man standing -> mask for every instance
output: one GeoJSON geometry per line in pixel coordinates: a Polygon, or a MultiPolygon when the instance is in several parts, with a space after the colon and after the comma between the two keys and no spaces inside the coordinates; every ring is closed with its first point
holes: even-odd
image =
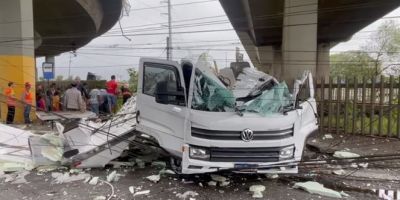
{"type": "Polygon", "coordinates": [[[25,85],[25,89],[22,95],[22,101],[24,104],[24,118],[25,124],[29,124],[31,123],[30,116],[31,109],[33,101],[33,94],[30,90],[31,88],[31,84],[28,82],[26,82],[25,85]]]}
{"type": "Polygon", "coordinates": [[[81,94],[85,101],[89,99],[89,94],[87,88],[87,84],[86,82],[82,83],[80,78],[78,76],[77,78],[76,76],[75,81],[77,85],[77,89],[81,92],[81,94]]]}
{"type": "Polygon", "coordinates": [[[72,87],[65,92],[63,103],[64,107],[64,109],[67,111],[80,111],[84,112],[86,109],[81,93],[77,88],[77,83],[72,83],[71,86],[72,87]]]}
{"type": "Polygon", "coordinates": [[[52,111],[53,109],[53,97],[56,91],[56,84],[54,83],[52,83],[46,93],[46,110],[48,111],[52,111]]]}
{"type": "Polygon", "coordinates": [[[8,84],[8,88],[5,89],[4,93],[7,99],[7,104],[8,110],[7,115],[6,124],[13,124],[14,120],[15,112],[16,101],[14,88],[14,84],[13,82],[9,82],[8,84]]]}
{"type": "Polygon", "coordinates": [[[111,98],[111,102],[110,103],[113,114],[114,112],[115,114],[117,101],[118,90],[117,92],[118,85],[115,79],[116,79],[115,75],[112,75],[111,78],[111,80],[106,83],[107,89],[107,93],[110,94],[111,98]]]}
{"type": "Polygon", "coordinates": [[[95,88],[96,89],[92,89],[89,95],[90,97],[89,101],[90,107],[92,112],[96,113],[97,116],[99,116],[99,112],[100,96],[100,90],[95,88]]]}

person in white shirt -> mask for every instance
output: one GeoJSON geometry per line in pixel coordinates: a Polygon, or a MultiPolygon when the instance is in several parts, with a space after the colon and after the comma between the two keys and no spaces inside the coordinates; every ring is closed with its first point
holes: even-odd
{"type": "Polygon", "coordinates": [[[89,98],[90,96],[89,101],[90,107],[92,112],[96,113],[97,117],[99,114],[99,106],[101,101],[100,97],[101,99],[100,90],[98,89],[92,89],[90,93],[89,94],[89,98]]]}
{"type": "Polygon", "coordinates": [[[79,111],[84,112],[86,109],[85,103],[84,103],[81,92],[77,89],[77,85],[76,83],[72,83],[70,89],[66,90],[64,97],[63,103],[65,111],[79,111]]]}

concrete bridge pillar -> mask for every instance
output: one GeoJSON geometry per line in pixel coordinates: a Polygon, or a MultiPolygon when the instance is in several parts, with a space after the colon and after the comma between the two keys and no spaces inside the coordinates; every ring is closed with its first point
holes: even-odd
{"type": "Polygon", "coordinates": [[[282,78],[286,80],[290,88],[295,79],[302,75],[305,70],[309,70],[314,74],[316,74],[317,69],[317,38],[318,16],[318,0],[285,0],[284,11],[283,30],[282,53],[283,67],[282,74],[282,78]]]}
{"type": "Polygon", "coordinates": [[[330,72],[330,52],[331,44],[329,43],[320,43],[322,44],[318,44],[317,66],[316,71],[316,75],[314,75],[315,77],[320,78],[325,78],[325,80],[328,80],[330,72]]]}
{"type": "MultiPolygon", "coordinates": [[[[35,88],[35,69],[34,46],[34,42],[33,9],[32,0],[1,0],[0,3],[0,78],[0,89],[4,90],[9,82],[11,81],[15,83],[15,93],[17,99],[21,99],[22,94],[25,82],[30,82],[32,85],[32,92],[35,88]]],[[[20,105],[16,107],[15,122],[23,122],[23,107],[20,105]]],[[[4,122],[7,114],[7,108],[3,97],[1,100],[1,118],[4,122]]]]}

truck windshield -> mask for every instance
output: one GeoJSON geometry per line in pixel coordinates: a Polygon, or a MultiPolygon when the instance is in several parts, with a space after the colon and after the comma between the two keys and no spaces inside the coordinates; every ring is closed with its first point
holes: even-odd
{"type": "MultiPolygon", "coordinates": [[[[238,93],[235,88],[229,89],[219,81],[219,79],[213,74],[207,74],[196,68],[193,91],[192,109],[204,111],[217,112],[244,112],[257,113],[263,116],[275,113],[282,113],[288,107],[292,105],[292,97],[285,82],[279,83],[275,79],[270,82],[264,82],[260,85],[254,84],[254,88],[246,88],[248,91],[248,95],[244,97],[240,97],[233,95],[238,93]],[[256,90],[260,91],[255,93],[256,90]]],[[[236,85],[244,85],[239,81],[236,85]]],[[[243,87],[239,87],[239,90],[243,90],[243,87]]],[[[245,79],[241,80],[245,82],[245,79]]]]}
{"type": "Polygon", "coordinates": [[[195,74],[194,85],[193,90],[192,109],[204,111],[221,112],[234,111],[236,98],[234,96],[232,91],[228,89],[224,86],[202,72],[198,69],[196,69],[195,74]]]}

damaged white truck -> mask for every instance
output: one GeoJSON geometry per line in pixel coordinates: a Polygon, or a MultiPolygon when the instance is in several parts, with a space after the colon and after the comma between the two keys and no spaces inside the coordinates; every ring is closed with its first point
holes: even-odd
{"type": "Polygon", "coordinates": [[[227,170],[242,172],[267,173],[297,173],[297,165],[301,158],[307,137],[318,129],[312,76],[307,71],[294,85],[293,93],[289,93],[289,89],[284,82],[280,83],[272,77],[249,67],[236,67],[225,71],[226,76],[215,73],[206,61],[199,61],[195,64],[183,61],[181,63],[162,60],[144,58],[140,60],[137,100],[136,130],[151,136],[157,141],[159,145],[174,157],[173,162],[182,173],[187,174],[203,173],[227,170]],[[303,99],[298,98],[302,90],[310,96],[303,99]]]}
{"type": "MultiPolygon", "coordinates": [[[[29,141],[29,151],[25,150],[21,154],[32,154],[33,165],[41,165],[58,162],[80,168],[91,167],[102,167],[120,155],[130,144],[158,146],[170,155],[172,168],[179,173],[188,174],[206,173],[226,170],[247,173],[297,173],[298,169],[307,137],[318,129],[312,74],[307,72],[294,83],[292,93],[284,82],[280,83],[274,78],[253,68],[236,66],[218,71],[205,59],[201,59],[195,64],[189,61],[176,62],[149,58],[141,58],[139,68],[138,89],[136,97],[131,98],[116,115],[107,121],[101,122],[85,119],[57,125],[59,141],[51,140],[25,134],[29,141]],[[43,146],[62,143],[52,148],[43,146]],[[140,139],[145,139],[146,143],[140,144],[140,139]]],[[[16,147],[7,152],[20,152],[20,147],[16,147]]],[[[14,136],[10,136],[8,142],[13,140],[14,136]]],[[[11,148],[15,144],[7,144],[11,148]]]]}

